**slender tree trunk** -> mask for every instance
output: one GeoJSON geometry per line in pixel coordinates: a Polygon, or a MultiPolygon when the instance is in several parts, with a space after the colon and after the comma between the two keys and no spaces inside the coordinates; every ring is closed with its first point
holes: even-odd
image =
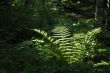
{"type": "Polygon", "coordinates": [[[101,14],[103,14],[103,6],[102,8],[103,4],[102,6],[103,0],[96,0],[96,4],[95,15],[95,20],[99,22],[103,22],[102,21],[103,18],[101,14]]]}
{"type": "Polygon", "coordinates": [[[108,18],[108,14],[109,6],[110,1],[108,0],[96,0],[96,5],[95,16],[95,20],[100,24],[102,24],[102,28],[105,30],[107,30],[108,27],[109,29],[108,20],[109,22],[108,18]]]}

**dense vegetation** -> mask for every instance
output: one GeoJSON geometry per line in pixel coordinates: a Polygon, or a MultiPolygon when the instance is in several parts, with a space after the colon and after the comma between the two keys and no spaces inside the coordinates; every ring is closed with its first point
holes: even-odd
{"type": "Polygon", "coordinates": [[[109,4],[110,4],[109,0],[0,0],[0,73],[110,73],[110,24],[110,20],[109,16],[110,11],[109,4]]]}

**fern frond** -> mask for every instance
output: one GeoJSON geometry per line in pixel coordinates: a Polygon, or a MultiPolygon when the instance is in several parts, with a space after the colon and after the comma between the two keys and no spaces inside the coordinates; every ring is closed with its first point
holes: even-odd
{"type": "Polygon", "coordinates": [[[58,48],[60,51],[63,57],[69,62],[73,60],[74,50],[73,48],[75,48],[73,42],[74,40],[71,36],[70,32],[68,28],[64,26],[58,26],[54,28],[52,32],[54,33],[53,36],[53,37],[57,39],[54,41],[54,43],[59,45],[59,48],[58,48]]]}
{"type": "Polygon", "coordinates": [[[59,26],[55,27],[52,31],[54,33],[53,37],[54,37],[57,38],[55,37],[60,38],[65,38],[70,36],[71,35],[67,27],[63,26],[59,26]]]}
{"type": "Polygon", "coordinates": [[[96,28],[92,30],[87,32],[85,36],[85,42],[89,42],[94,39],[95,35],[101,32],[101,28],[96,28]]]}
{"type": "Polygon", "coordinates": [[[40,34],[50,42],[53,42],[54,39],[52,37],[48,36],[46,32],[42,30],[38,29],[31,29],[34,31],[40,34]]]}
{"type": "Polygon", "coordinates": [[[92,49],[95,45],[92,44],[96,44],[96,40],[94,40],[95,37],[97,33],[98,33],[102,30],[99,28],[97,28],[87,32],[88,33],[77,33],[73,35],[75,36],[71,37],[70,35],[71,35],[67,27],[63,26],[59,26],[53,29],[54,36],[53,34],[53,37],[57,39],[54,41],[54,43],[59,45],[59,49],[63,57],[65,57],[66,60],[70,63],[77,61],[81,61],[82,59],[86,54],[87,53],[91,51],[89,50],[93,50],[92,49]],[[88,48],[88,52],[87,50],[88,48]]]}

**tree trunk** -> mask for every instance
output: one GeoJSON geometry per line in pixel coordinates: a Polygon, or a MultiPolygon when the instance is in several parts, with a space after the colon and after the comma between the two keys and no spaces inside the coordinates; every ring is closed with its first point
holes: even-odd
{"type": "Polygon", "coordinates": [[[105,30],[107,30],[109,28],[109,24],[108,26],[109,22],[108,23],[109,20],[108,19],[109,15],[108,17],[109,5],[110,1],[108,0],[96,0],[96,5],[95,16],[95,20],[100,24],[102,24],[102,28],[105,30]]]}
{"type": "Polygon", "coordinates": [[[104,0],[96,0],[96,4],[95,15],[95,20],[99,22],[99,23],[102,22],[103,17],[102,16],[101,14],[103,14],[103,5],[102,5],[104,0]]]}

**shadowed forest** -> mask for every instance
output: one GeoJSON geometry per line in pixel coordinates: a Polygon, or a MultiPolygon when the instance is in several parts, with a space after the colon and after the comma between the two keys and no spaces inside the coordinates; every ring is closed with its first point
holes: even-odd
{"type": "Polygon", "coordinates": [[[108,0],[0,0],[0,73],[110,73],[110,13],[110,1],[108,0]]]}

